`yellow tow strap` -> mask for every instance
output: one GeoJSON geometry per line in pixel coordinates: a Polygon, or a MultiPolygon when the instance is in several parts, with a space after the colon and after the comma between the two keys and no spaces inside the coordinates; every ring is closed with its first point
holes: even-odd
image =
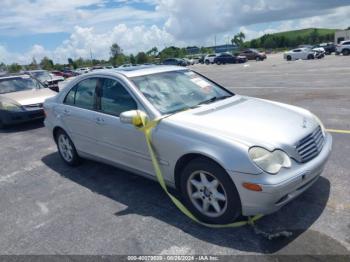
{"type": "Polygon", "coordinates": [[[156,174],[157,179],[162,188],[172,201],[179,210],[188,217],[194,221],[204,226],[212,228],[222,228],[235,227],[239,227],[247,225],[254,225],[254,222],[264,216],[262,215],[256,215],[252,217],[248,217],[248,220],[236,222],[228,224],[221,225],[217,224],[210,224],[199,221],[180,201],[169,192],[167,188],[160,168],[159,163],[154,150],[151,139],[152,129],[157,126],[159,122],[162,118],[157,119],[152,121],[149,121],[146,116],[138,111],[138,115],[137,118],[133,119],[133,123],[138,129],[144,133],[149,151],[154,169],[156,174]]]}

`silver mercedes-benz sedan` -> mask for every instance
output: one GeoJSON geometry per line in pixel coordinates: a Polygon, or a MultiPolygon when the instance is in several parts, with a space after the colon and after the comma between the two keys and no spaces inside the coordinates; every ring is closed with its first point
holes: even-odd
{"type": "Polygon", "coordinates": [[[240,215],[268,214],[277,210],[314,184],[322,172],[330,154],[332,145],[332,137],[325,130],[319,119],[307,110],[290,105],[234,94],[208,78],[186,68],[171,66],[147,66],[122,69],[102,70],[80,76],[70,82],[63,91],[53,98],[46,100],[44,107],[47,116],[45,124],[58,145],[58,150],[63,160],[70,165],[78,164],[80,158],[87,158],[111,164],[154,179],[155,175],[144,135],[132,125],[131,119],[142,111],[150,120],[163,118],[152,131],[152,141],[166,182],[181,193],[183,203],[203,222],[224,224],[233,221],[240,215]]]}

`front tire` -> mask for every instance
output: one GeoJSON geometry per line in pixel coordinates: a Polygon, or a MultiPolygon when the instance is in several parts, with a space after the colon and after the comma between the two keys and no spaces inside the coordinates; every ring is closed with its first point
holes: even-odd
{"type": "Polygon", "coordinates": [[[344,56],[348,56],[350,54],[350,50],[348,49],[344,49],[342,52],[342,53],[344,56]]]}
{"type": "Polygon", "coordinates": [[[56,135],[56,140],[59,153],[61,157],[65,163],[71,166],[76,166],[80,164],[80,160],[81,160],[77,153],[76,149],[72,141],[68,135],[67,134],[67,133],[62,130],[59,130],[56,135]]]}
{"type": "Polygon", "coordinates": [[[311,54],[307,56],[308,61],[309,60],[314,59],[314,55],[311,55],[311,54]]]}
{"type": "Polygon", "coordinates": [[[286,57],[287,61],[291,61],[292,59],[293,58],[289,55],[286,57]]]}
{"type": "Polygon", "coordinates": [[[241,201],[237,190],[233,182],[225,170],[220,166],[214,162],[203,158],[199,158],[190,162],[184,169],[182,173],[180,184],[181,191],[184,203],[195,216],[200,220],[207,223],[216,224],[225,224],[235,221],[241,214],[241,201]]]}

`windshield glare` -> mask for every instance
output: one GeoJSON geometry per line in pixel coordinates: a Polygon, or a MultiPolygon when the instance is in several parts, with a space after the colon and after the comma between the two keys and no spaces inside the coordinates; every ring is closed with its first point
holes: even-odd
{"type": "Polygon", "coordinates": [[[50,80],[51,78],[50,74],[48,72],[44,71],[40,71],[38,72],[34,72],[32,73],[34,77],[38,79],[43,82],[47,80],[50,80]]]}
{"type": "Polygon", "coordinates": [[[0,94],[2,94],[14,92],[29,90],[42,88],[42,87],[39,82],[34,80],[30,78],[22,78],[18,78],[4,79],[0,79],[0,94]]]}
{"type": "Polygon", "coordinates": [[[168,114],[194,107],[199,105],[204,102],[214,98],[219,99],[228,96],[232,96],[232,94],[212,82],[189,70],[184,70],[180,71],[174,71],[142,76],[132,78],[132,80],[143,94],[153,105],[157,110],[163,114],[168,114]]]}

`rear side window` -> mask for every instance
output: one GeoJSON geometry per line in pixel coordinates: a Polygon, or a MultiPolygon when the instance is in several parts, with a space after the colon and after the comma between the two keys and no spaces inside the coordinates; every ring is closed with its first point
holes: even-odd
{"type": "Polygon", "coordinates": [[[97,83],[97,79],[95,78],[90,78],[82,81],[72,88],[69,92],[65,98],[64,103],[70,105],[75,105],[75,106],[83,108],[92,110],[95,106],[95,91],[97,83]]]}
{"type": "Polygon", "coordinates": [[[123,112],[137,109],[137,104],[133,98],[124,87],[120,82],[112,79],[104,78],[105,79],[100,79],[101,83],[101,91],[99,92],[101,97],[100,106],[100,110],[105,113],[113,115],[118,116],[123,112]]]}

